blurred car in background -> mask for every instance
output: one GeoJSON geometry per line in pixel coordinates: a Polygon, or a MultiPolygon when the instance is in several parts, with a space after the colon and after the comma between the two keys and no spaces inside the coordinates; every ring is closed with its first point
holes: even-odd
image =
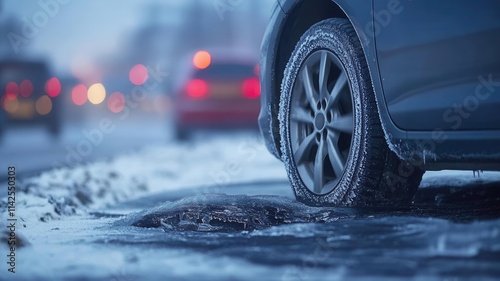
{"type": "Polygon", "coordinates": [[[185,139],[189,137],[189,133],[196,129],[258,128],[257,119],[260,109],[260,83],[258,79],[258,60],[250,55],[227,50],[217,50],[215,51],[197,51],[187,62],[183,64],[184,68],[180,70],[179,84],[175,88],[174,107],[175,133],[177,139],[185,139]]]}
{"type": "Polygon", "coordinates": [[[51,77],[50,72],[46,63],[42,61],[29,61],[13,60],[7,61],[0,61],[0,86],[3,92],[0,97],[2,116],[0,116],[5,126],[0,125],[0,129],[4,129],[12,126],[24,125],[43,124],[53,136],[58,136],[61,127],[59,97],[61,90],[61,85],[59,80],[55,77],[51,77]]]}

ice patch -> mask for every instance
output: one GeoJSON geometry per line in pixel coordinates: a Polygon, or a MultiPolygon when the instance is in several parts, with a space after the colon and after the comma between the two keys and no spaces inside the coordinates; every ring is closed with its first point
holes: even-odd
{"type": "Polygon", "coordinates": [[[310,207],[284,197],[272,196],[248,196],[240,195],[234,196],[219,194],[208,194],[185,198],[175,202],[168,202],[149,210],[133,214],[117,223],[120,225],[126,224],[139,227],[154,228],[163,228],[167,230],[187,230],[205,232],[222,232],[249,231],[263,229],[273,226],[298,223],[317,223],[328,222],[351,216],[348,212],[344,213],[333,209],[310,207]]]}

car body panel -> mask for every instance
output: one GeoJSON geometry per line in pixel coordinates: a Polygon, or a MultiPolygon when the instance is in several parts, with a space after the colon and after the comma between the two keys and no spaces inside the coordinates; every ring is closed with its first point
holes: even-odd
{"type": "Polygon", "coordinates": [[[500,91],[500,2],[495,0],[485,0],[480,2],[451,0],[437,2],[432,0],[402,1],[395,13],[391,13],[386,9],[393,0],[374,1],[374,19],[376,23],[376,40],[378,60],[385,98],[392,119],[397,126],[405,130],[414,131],[441,129],[446,131],[469,130],[500,130],[500,118],[490,118],[500,107],[500,95],[492,94],[495,90],[500,91]]]}
{"type": "MultiPolygon", "coordinates": [[[[487,120],[485,125],[475,130],[467,129],[452,130],[444,131],[443,127],[425,125],[422,130],[412,130],[400,128],[390,114],[388,104],[393,105],[399,93],[393,92],[389,94],[390,104],[384,94],[383,82],[392,74],[386,72],[381,76],[378,61],[378,56],[387,54],[377,52],[378,44],[374,37],[390,34],[385,28],[390,28],[392,24],[387,25],[378,33],[377,26],[378,22],[373,15],[382,11],[391,11],[409,7],[406,1],[389,0],[381,2],[368,0],[361,1],[331,0],[343,11],[354,27],[362,44],[366,56],[379,111],[386,139],[390,149],[403,159],[421,158],[424,163],[426,169],[462,168],[473,169],[496,170],[500,169],[500,131],[495,130],[498,121],[487,120]],[[394,7],[394,1],[399,2],[401,6],[394,7]]],[[[280,52],[280,42],[291,44],[287,38],[291,34],[283,31],[290,27],[290,15],[307,0],[280,0],[272,14],[271,19],[262,44],[261,69],[262,104],[259,120],[259,125],[269,151],[279,159],[281,155],[280,148],[279,130],[277,118],[279,100],[280,82],[278,78],[280,74],[276,70],[280,56],[290,56],[280,52]]],[[[493,112],[493,108],[499,108],[497,102],[498,95],[491,99],[494,105],[485,105],[481,113],[471,121],[467,121],[467,128],[471,128],[473,124],[485,119],[488,114],[493,112]]],[[[498,69],[495,62],[489,69],[487,65],[481,72],[486,80],[490,79],[488,72],[495,73],[498,69]]],[[[462,91],[466,92],[481,84],[481,80],[476,80],[472,84],[462,83],[462,91]]],[[[496,59],[498,55],[490,50],[480,56],[484,60],[488,58],[496,59]]],[[[434,93],[434,98],[439,100],[444,98],[434,93]]],[[[462,96],[457,95],[453,101],[459,101],[462,96]]],[[[398,107],[392,107],[392,113],[397,112],[398,107]]],[[[486,41],[487,37],[475,34],[486,41]]],[[[382,43],[382,50],[389,48],[382,43]]],[[[392,83],[404,83],[393,79],[392,83]]],[[[396,15],[391,19],[397,23],[396,15]]],[[[463,36],[463,41],[471,37],[463,36]]],[[[387,60],[383,70],[387,70],[387,60]]],[[[468,75],[477,79],[478,75],[468,75]]],[[[432,90],[425,95],[433,95],[432,90]]],[[[413,37],[411,33],[405,37],[413,37]]],[[[424,0],[430,5],[430,0],[424,0]]],[[[489,26],[495,26],[492,21],[489,26]]],[[[439,94],[447,95],[445,91],[439,94]]],[[[434,113],[434,118],[440,114],[434,113]]],[[[448,41],[446,46],[451,46],[448,41]]],[[[434,36],[440,36],[438,32],[434,36]]],[[[447,68],[443,66],[442,71],[447,68]]]]}

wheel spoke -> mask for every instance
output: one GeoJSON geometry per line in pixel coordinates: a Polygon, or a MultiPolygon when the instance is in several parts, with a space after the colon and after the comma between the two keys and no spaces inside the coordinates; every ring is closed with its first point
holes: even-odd
{"type": "Polygon", "coordinates": [[[330,133],[328,139],[327,137],[328,154],[331,164],[337,178],[340,178],[344,170],[344,162],[342,161],[342,157],[337,145],[336,144],[338,140],[338,136],[334,135],[333,138],[330,133]]]}
{"type": "Polygon", "coordinates": [[[309,155],[311,150],[311,149],[316,142],[315,141],[315,134],[313,133],[306,137],[299,146],[297,150],[295,152],[295,159],[297,163],[305,163],[306,159],[304,158],[309,155]]]}
{"type": "Polygon", "coordinates": [[[334,131],[339,132],[346,133],[352,135],[354,130],[353,114],[351,113],[334,119],[328,125],[327,123],[327,128],[334,131]]]}
{"type": "Polygon", "coordinates": [[[318,193],[322,193],[321,192],[323,188],[324,178],[324,161],[326,156],[326,152],[324,140],[321,140],[319,146],[318,144],[318,148],[315,160],[314,167],[314,192],[318,193]]]}
{"type": "Polygon", "coordinates": [[[333,89],[330,94],[330,96],[328,102],[327,109],[330,109],[337,101],[340,95],[341,90],[347,85],[347,77],[345,73],[343,71],[338,78],[333,89]]]}
{"type": "Polygon", "coordinates": [[[293,109],[293,112],[290,117],[291,119],[292,120],[296,122],[308,124],[313,124],[314,120],[313,118],[305,108],[301,107],[297,107],[293,109]]]}
{"type": "Polygon", "coordinates": [[[329,75],[331,67],[331,62],[328,58],[328,54],[326,51],[322,51],[321,54],[320,69],[319,76],[319,80],[320,98],[323,98],[322,99],[327,97],[327,90],[328,92],[327,86],[329,75]]]}
{"type": "Polygon", "coordinates": [[[304,65],[304,66],[301,77],[302,81],[306,94],[307,99],[312,109],[315,110],[316,108],[317,101],[316,101],[314,88],[311,80],[311,76],[308,65],[304,65]]]}
{"type": "Polygon", "coordinates": [[[335,53],[326,49],[319,49],[310,54],[303,62],[296,77],[296,82],[293,87],[287,121],[290,130],[282,141],[289,141],[292,151],[288,158],[292,158],[293,167],[297,172],[306,189],[318,196],[327,194],[335,190],[336,186],[340,183],[351,152],[352,145],[348,140],[354,136],[356,112],[352,102],[352,94],[350,90],[348,74],[335,53]]]}

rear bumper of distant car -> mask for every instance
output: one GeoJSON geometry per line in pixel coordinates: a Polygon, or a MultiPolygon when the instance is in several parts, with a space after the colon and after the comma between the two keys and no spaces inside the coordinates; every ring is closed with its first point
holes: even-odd
{"type": "Polygon", "coordinates": [[[185,104],[179,103],[177,108],[175,117],[177,125],[178,126],[186,128],[220,128],[257,128],[257,119],[260,107],[257,101],[251,100],[247,102],[244,102],[224,104],[196,102],[188,103],[185,104]]]}
{"type": "Polygon", "coordinates": [[[6,123],[15,125],[20,124],[43,124],[55,122],[60,118],[60,111],[61,103],[59,98],[51,98],[51,108],[49,113],[41,115],[37,112],[36,107],[36,103],[37,97],[33,98],[23,98],[17,101],[18,108],[15,112],[9,113],[5,112],[4,109],[0,109],[1,113],[4,117],[6,123]]]}

